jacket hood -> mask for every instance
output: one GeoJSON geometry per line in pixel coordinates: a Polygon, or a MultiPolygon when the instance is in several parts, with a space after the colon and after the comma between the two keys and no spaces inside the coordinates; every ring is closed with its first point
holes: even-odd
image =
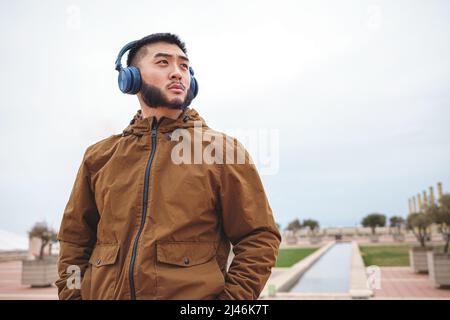
{"type": "MultiPolygon", "coordinates": [[[[201,123],[201,127],[207,127],[207,125],[203,118],[201,117],[195,109],[191,108],[185,108],[177,119],[172,119],[164,116],[160,118],[159,122],[158,131],[163,132],[170,132],[176,129],[181,128],[187,128],[194,127],[194,123],[201,123]]],[[[141,110],[138,110],[134,116],[130,123],[123,131],[122,136],[132,135],[141,136],[145,134],[150,132],[153,122],[157,121],[155,116],[143,118],[141,110]]]]}

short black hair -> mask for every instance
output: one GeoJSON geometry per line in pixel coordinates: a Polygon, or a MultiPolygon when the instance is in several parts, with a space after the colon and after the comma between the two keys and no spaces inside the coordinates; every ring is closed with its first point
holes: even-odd
{"type": "Polygon", "coordinates": [[[143,38],[138,41],[133,48],[131,48],[128,54],[127,61],[127,66],[133,65],[136,63],[135,59],[137,55],[141,48],[149,44],[160,42],[164,42],[177,45],[186,55],[187,53],[185,44],[177,35],[169,33],[154,33],[143,38]]]}

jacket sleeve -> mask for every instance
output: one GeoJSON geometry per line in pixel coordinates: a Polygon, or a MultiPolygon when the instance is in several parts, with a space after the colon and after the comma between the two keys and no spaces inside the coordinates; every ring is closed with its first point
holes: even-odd
{"type": "Polygon", "coordinates": [[[216,298],[222,300],[241,299],[252,300],[258,298],[271,273],[271,269],[275,264],[281,237],[277,227],[261,181],[255,165],[251,162],[251,158],[246,150],[238,143],[238,148],[245,152],[245,164],[225,164],[221,165],[222,170],[221,175],[220,199],[224,232],[233,245],[234,257],[225,279],[225,290],[216,298]]]}
{"type": "Polygon", "coordinates": [[[58,264],[59,279],[55,283],[58,288],[59,299],[81,299],[81,293],[79,287],[67,286],[67,280],[73,274],[69,268],[71,266],[79,267],[81,278],[79,282],[80,283],[88,264],[89,259],[96,241],[96,233],[99,216],[91,186],[90,174],[86,160],[89,149],[89,147],[85,154],[81,165],[78,171],[75,182],[65,209],[57,239],[60,241],[60,250],[58,264]]]}

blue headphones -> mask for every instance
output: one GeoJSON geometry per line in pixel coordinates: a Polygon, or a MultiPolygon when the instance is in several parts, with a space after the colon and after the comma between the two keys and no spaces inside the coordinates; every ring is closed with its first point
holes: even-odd
{"type": "MultiPolygon", "coordinates": [[[[120,89],[123,93],[130,94],[134,94],[138,93],[141,87],[141,77],[139,69],[133,66],[131,66],[124,68],[122,67],[121,62],[122,57],[125,53],[136,45],[140,41],[138,40],[129,43],[124,46],[119,53],[115,63],[115,69],[119,71],[118,80],[118,84],[120,89]]],[[[189,66],[190,80],[190,86],[188,96],[191,96],[191,100],[195,98],[198,93],[198,83],[194,76],[194,70],[189,66]]]]}

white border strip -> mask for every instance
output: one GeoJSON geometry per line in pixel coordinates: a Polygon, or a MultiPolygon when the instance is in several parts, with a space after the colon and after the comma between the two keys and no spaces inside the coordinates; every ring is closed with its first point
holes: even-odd
{"type": "Polygon", "coordinates": [[[335,241],[331,241],[317,250],[300,261],[278,276],[273,279],[268,281],[260,295],[260,298],[269,297],[269,287],[274,286],[277,292],[280,292],[280,294],[287,293],[296,283],[303,274],[335,244],[335,241]]]}
{"type": "Polygon", "coordinates": [[[352,299],[368,299],[373,296],[373,292],[368,286],[366,270],[359,248],[357,241],[352,241],[352,259],[351,263],[350,286],[350,290],[349,292],[352,299]]]}

